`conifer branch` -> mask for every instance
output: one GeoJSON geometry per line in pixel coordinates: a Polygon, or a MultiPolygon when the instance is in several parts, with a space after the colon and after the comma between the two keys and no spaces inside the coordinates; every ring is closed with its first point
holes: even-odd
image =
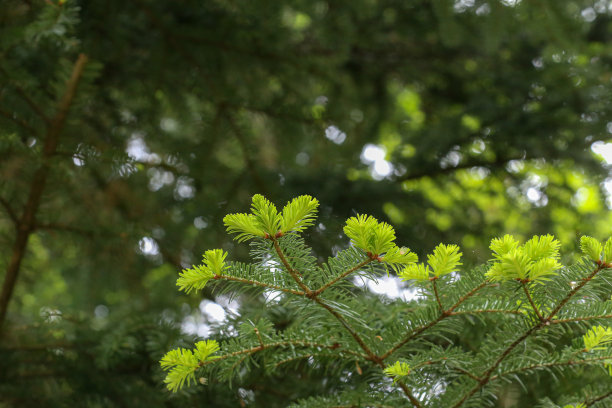
{"type": "Polygon", "coordinates": [[[535,304],[530,294],[525,281],[521,281],[521,285],[528,300],[532,308],[540,321],[543,321],[544,319],[540,312],[538,308],[535,304]]]}
{"type": "MultiPolygon", "coordinates": [[[[12,85],[22,99],[29,105],[33,112],[41,118],[47,125],[51,125],[51,119],[47,117],[43,111],[29,96],[19,85],[13,82],[12,85]]],[[[6,77],[10,79],[10,77],[6,71],[2,68],[0,68],[0,72],[6,77]]]]}
{"type": "Polygon", "coordinates": [[[349,275],[354,272],[358,271],[358,270],[372,262],[375,258],[368,258],[361,262],[352,268],[342,273],[342,274],[323,285],[319,288],[311,292],[315,297],[328,288],[349,275]]]}
{"type": "Polygon", "coordinates": [[[27,131],[32,134],[37,134],[36,130],[25,121],[16,117],[12,114],[8,112],[1,110],[0,111],[0,115],[1,115],[12,121],[27,131]]]}
{"type": "Polygon", "coordinates": [[[607,398],[612,397],[612,391],[610,391],[598,397],[584,401],[584,405],[587,407],[593,406],[595,404],[607,398]]]}
{"type": "Polygon", "coordinates": [[[460,401],[453,406],[453,408],[458,408],[469,398],[490,382],[492,373],[511,352],[528,337],[543,327],[549,326],[551,320],[576,293],[596,276],[598,272],[605,268],[599,264],[598,267],[590,274],[585,278],[568,293],[550,313],[547,317],[540,321],[538,324],[531,327],[505,349],[494,363],[485,371],[476,385],[462,397],[460,401]]]}
{"type": "Polygon", "coordinates": [[[407,334],[405,338],[392,347],[386,352],[380,356],[381,360],[384,360],[415,337],[434,326],[446,318],[453,315],[454,310],[462,304],[466,300],[488,284],[489,282],[485,281],[458,299],[458,301],[448,309],[441,312],[437,319],[432,321],[425,325],[418,328],[407,334]]]}
{"type": "Polygon", "coordinates": [[[607,265],[599,264],[597,268],[588,276],[582,279],[580,283],[575,286],[557,306],[551,312],[546,320],[548,323],[577,292],[589,282],[602,270],[606,268],[607,265]]]}
{"type": "Polygon", "coordinates": [[[516,310],[494,309],[478,309],[476,310],[470,310],[454,312],[448,312],[449,316],[468,315],[478,314],[495,313],[508,314],[523,315],[523,312],[516,310]]]}
{"type": "MultiPolygon", "coordinates": [[[[366,359],[371,361],[384,369],[385,365],[382,358],[375,354],[351,325],[346,320],[343,316],[322,300],[302,282],[299,276],[299,272],[294,269],[287,259],[278,242],[277,237],[271,237],[275,250],[281,261],[287,270],[296,282],[304,291],[306,296],[314,301],[333,315],[353,338],[367,355],[366,359]]],[[[421,408],[420,402],[413,396],[411,392],[405,384],[398,382],[403,391],[415,408],[421,408]]]]}
{"type": "Polygon", "coordinates": [[[47,121],[48,126],[42,153],[42,164],[35,172],[30,186],[30,190],[23,214],[19,220],[15,241],[0,295],[0,329],[2,328],[19,272],[22,260],[24,256],[30,234],[33,232],[36,223],[35,218],[46,183],[50,167],[50,160],[57,148],[60,133],[63,129],[68,112],[75,96],[77,87],[88,59],[84,54],[80,54],[74,65],[72,74],[66,85],[66,90],[59,104],[56,114],[53,119],[47,121]]]}
{"type": "Polygon", "coordinates": [[[313,292],[303,283],[300,277],[300,272],[294,269],[287,259],[279,244],[278,240],[274,237],[272,237],[273,244],[276,252],[286,269],[298,285],[305,292],[306,296],[311,297],[313,292]]]}
{"type": "Polygon", "coordinates": [[[436,301],[438,305],[440,311],[442,311],[444,310],[438,291],[437,285],[436,283],[438,278],[439,277],[435,276],[431,278],[432,285],[436,301]]]}
{"type": "Polygon", "coordinates": [[[556,319],[550,320],[550,325],[557,324],[570,323],[575,322],[592,320],[599,319],[612,319],[612,314],[608,314],[606,315],[600,315],[586,316],[573,318],[561,319],[556,319]]]}
{"type": "Polygon", "coordinates": [[[210,279],[217,280],[222,280],[240,282],[248,285],[252,285],[271,289],[300,296],[304,296],[305,292],[295,290],[282,287],[275,285],[270,284],[263,282],[247,279],[226,275],[216,275],[210,279]]]}
{"type": "Polygon", "coordinates": [[[222,355],[217,356],[213,359],[205,361],[200,363],[200,367],[204,366],[233,357],[245,354],[250,354],[269,349],[275,348],[294,347],[323,348],[333,350],[337,350],[339,352],[364,358],[367,357],[363,355],[350,350],[341,349],[341,347],[337,342],[331,345],[298,340],[290,340],[288,341],[283,341],[273,342],[265,344],[261,341],[259,346],[249,348],[222,355]]]}
{"type": "Polygon", "coordinates": [[[19,219],[18,217],[10,205],[4,198],[0,197],[0,203],[5,209],[9,217],[13,222],[16,225],[20,224],[19,223],[19,219]]]}
{"type": "Polygon", "coordinates": [[[547,363],[535,364],[524,367],[517,369],[506,371],[496,375],[490,377],[490,381],[492,382],[503,377],[508,375],[532,370],[543,369],[553,367],[567,366],[588,365],[595,362],[600,362],[610,360],[610,356],[601,356],[597,357],[576,360],[572,359],[567,361],[547,363]]]}

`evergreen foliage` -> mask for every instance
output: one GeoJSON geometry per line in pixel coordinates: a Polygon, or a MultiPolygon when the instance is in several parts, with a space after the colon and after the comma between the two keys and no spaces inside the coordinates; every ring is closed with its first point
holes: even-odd
{"type": "MultiPolygon", "coordinates": [[[[398,1],[136,0],[2,0],[0,12],[0,408],[248,406],[405,406],[404,383],[418,388],[460,367],[476,367],[471,354],[495,347],[485,341],[511,315],[533,324],[556,308],[555,302],[580,284],[592,266],[610,264],[612,242],[594,243],[586,260],[576,260],[576,235],[611,236],[610,162],[603,155],[610,144],[612,48],[611,9],[600,0],[466,0],[398,1]],[[202,337],[216,340],[222,349],[207,358],[243,350],[244,343],[260,344],[253,327],[278,347],[248,355],[232,370],[237,358],[205,363],[179,392],[168,392],[159,360],[171,347],[192,351],[202,337]],[[489,240],[510,232],[519,246],[531,237],[554,233],[561,243],[560,256],[525,261],[519,269],[524,282],[503,278],[477,289],[497,259],[475,269],[489,257],[489,240]],[[345,318],[374,353],[381,354],[412,330],[416,336],[383,363],[406,363],[412,371],[394,384],[379,365],[347,351],[363,349],[336,321],[328,320],[332,310],[345,318]],[[441,242],[460,245],[461,258],[448,274],[436,276],[426,256],[441,242]],[[360,237],[364,249],[338,233],[357,211],[376,219],[377,229],[360,237]],[[259,221],[253,213],[223,218],[226,213],[240,213],[256,192],[259,221]],[[413,290],[421,298],[406,303],[390,297],[413,290]],[[421,365],[445,352],[451,365],[421,365]],[[330,309],[314,305],[294,276],[330,309]],[[276,251],[274,239],[292,267],[293,276],[276,251]],[[207,308],[224,309],[222,324],[207,308]],[[436,320],[457,302],[462,302],[451,316],[436,320]],[[199,266],[201,248],[223,248],[207,254],[199,266]],[[274,210],[263,197],[286,207],[274,210]],[[376,292],[391,282],[387,297],[376,292]],[[178,278],[180,291],[167,291],[178,278]],[[224,230],[233,226],[236,242],[224,230]]],[[[562,353],[545,364],[495,380],[485,395],[495,395],[497,406],[606,405],[607,372],[564,364],[562,353]]],[[[533,347],[584,347],[581,337],[592,327],[609,327],[612,307],[601,299],[609,299],[609,279],[602,271],[556,312],[556,319],[584,319],[542,328],[533,347]]],[[[453,387],[438,386],[451,399],[453,387]]]]}
{"type": "MultiPolygon", "coordinates": [[[[252,237],[251,253],[254,260],[250,265],[223,262],[226,254],[220,250],[206,251],[203,266],[191,268],[187,282],[184,271],[176,283],[181,290],[199,290],[209,281],[226,281],[238,286],[255,286],[283,293],[277,306],[295,309],[299,316],[292,325],[281,330],[264,318],[240,321],[236,332],[218,344],[214,339],[196,343],[194,350],[179,348],[169,351],[161,360],[161,368],[169,372],[165,379],[168,389],[175,392],[201,378],[201,382],[239,383],[245,372],[257,367],[268,376],[277,376],[299,363],[302,370],[324,369],[328,374],[347,378],[333,397],[312,396],[297,403],[295,407],[350,406],[357,400],[370,406],[459,407],[491,406],[502,383],[513,381],[523,384],[532,379],[553,376],[559,381],[565,378],[585,379],[585,369],[604,368],[606,375],[590,377],[588,387],[610,388],[612,384],[612,327],[597,324],[612,318],[612,306],[608,283],[612,276],[612,266],[605,254],[605,245],[590,237],[581,237],[581,247],[586,258],[571,267],[558,263],[560,242],[551,235],[535,236],[522,245],[511,234],[491,241],[493,257],[486,270],[481,267],[459,270],[461,253],[457,244],[439,244],[428,257],[428,267],[416,263],[417,257],[405,249],[399,254],[393,227],[365,214],[347,219],[344,230],[352,246],[321,265],[317,264],[294,226],[313,225],[317,201],[309,196],[302,196],[290,202],[281,215],[269,200],[257,194],[253,199],[252,213],[239,215],[249,223],[236,222],[236,214],[226,216],[227,229],[239,241],[256,228],[266,232],[252,237]],[[413,283],[419,294],[418,299],[387,304],[377,297],[367,302],[360,296],[355,278],[376,280],[386,269],[387,260],[404,266],[396,275],[413,283]],[[452,339],[460,337],[465,324],[485,327],[477,349],[459,348],[452,339]],[[386,308],[393,318],[377,318],[386,308]]],[[[612,399],[612,392],[603,392],[594,397],[563,396],[558,400],[574,399],[572,407],[604,404],[612,399]]],[[[557,406],[546,396],[541,396],[541,406],[557,406]]]]}

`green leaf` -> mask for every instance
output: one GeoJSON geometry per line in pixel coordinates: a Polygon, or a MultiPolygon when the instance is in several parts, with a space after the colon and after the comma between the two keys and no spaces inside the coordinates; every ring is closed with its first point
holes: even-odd
{"type": "Polygon", "coordinates": [[[240,213],[235,214],[229,214],[224,217],[223,221],[228,233],[237,233],[238,235],[234,238],[239,242],[243,242],[255,238],[263,238],[265,234],[264,230],[260,225],[256,217],[252,214],[240,213]]]}
{"type": "Polygon", "coordinates": [[[537,261],[544,258],[558,258],[559,254],[560,242],[551,235],[546,235],[542,236],[535,236],[525,243],[523,247],[526,255],[533,261],[537,261]]]}
{"type": "Polygon", "coordinates": [[[257,194],[252,197],[252,212],[262,230],[272,236],[276,235],[276,233],[280,231],[281,218],[274,204],[261,195],[257,194]]]}
{"type": "Polygon", "coordinates": [[[587,351],[596,350],[604,350],[608,345],[612,344],[612,328],[608,327],[598,326],[593,326],[583,337],[586,352],[587,351]]]}
{"type": "Polygon", "coordinates": [[[187,269],[185,269],[180,273],[176,283],[180,290],[184,291],[188,294],[194,290],[200,290],[204,288],[208,281],[218,275],[222,275],[224,271],[228,268],[224,261],[227,255],[222,249],[214,249],[212,250],[207,250],[203,257],[203,264],[187,269]]]}
{"type": "Polygon", "coordinates": [[[313,224],[316,218],[317,210],[319,204],[318,200],[308,195],[303,195],[293,199],[283,209],[280,230],[285,233],[292,231],[300,232],[313,224]]]}
{"type": "Polygon", "coordinates": [[[393,365],[389,366],[384,369],[384,373],[389,376],[394,377],[394,382],[398,380],[399,378],[407,376],[410,372],[410,368],[408,364],[404,362],[396,361],[393,365]]]}
{"type": "Polygon", "coordinates": [[[496,258],[499,258],[515,249],[519,247],[519,242],[511,235],[507,234],[500,238],[496,238],[491,241],[490,248],[496,255],[496,258]]]}
{"type": "Polygon", "coordinates": [[[593,261],[596,262],[600,261],[602,250],[602,245],[599,241],[592,237],[588,236],[582,236],[580,240],[580,248],[583,254],[593,261]]]}
{"type": "Polygon", "coordinates": [[[603,262],[607,264],[611,264],[612,262],[612,237],[607,240],[607,241],[604,247],[604,251],[603,262]]]}
{"type": "Polygon", "coordinates": [[[420,281],[427,280],[430,278],[431,271],[428,266],[422,264],[414,264],[408,265],[405,269],[401,271],[398,275],[402,280],[416,280],[420,281]]]}
{"type": "Polygon", "coordinates": [[[428,262],[432,269],[434,276],[441,276],[453,272],[457,266],[462,265],[460,261],[462,254],[459,250],[458,246],[453,244],[449,245],[439,244],[434,250],[433,254],[428,255],[428,262]]]}

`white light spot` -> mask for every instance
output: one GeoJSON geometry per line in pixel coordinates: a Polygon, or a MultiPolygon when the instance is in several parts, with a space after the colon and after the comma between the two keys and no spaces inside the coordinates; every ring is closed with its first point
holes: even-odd
{"type": "Polygon", "coordinates": [[[382,147],[372,144],[366,144],[363,149],[361,155],[361,159],[363,163],[369,164],[375,162],[379,160],[384,160],[386,155],[386,151],[382,147]]]}
{"type": "Polygon", "coordinates": [[[392,166],[388,161],[384,160],[379,160],[375,162],[373,167],[374,171],[377,175],[381,177],[385,177],[389,175],[393,171],[393,167],[392,166]]]}
{"type": "Polygon", "coordinates": [[[456,0],[453,9],[457,12],[463,12],[470,8],[474,6],[475,2],[475,0],[456,0]]]}
{"type": "Polygon", "coordinates": [[[513,7],[517,5],[522,1],[520,0],[501,0],[502,4],[507,5],[505,6],[513,7]]]}
{"type": "Polygon", "coordinates": [[[233,315],[239,315],[239,310],[240,304],[237,300],[233,299],[232,299],[228,296],[224,295],[220,295],[215,299],[217,303],[224,307],[224,309],[228,312],[233,315]]]}
{"type": "Polygon", "coordinates": [[[161,169],[155,168],[151,168],[147,171],[147,175],[149,178],[149,187],[148,185],[150,191],[157,191],[163,187],[163,186],[172,184],[174,181],[174,176],[171,172],[161,169]]]}
{"type": "Polygon", "coordinates": [[[178,124],[176,120],[172,118],[162,118],[160,122],[160,128],[164,131],[169,132],[173,132],[177,130],[178,128],[178,124]]]}
{"type": "Polygon", "coordinates": [[[193,180],[187,177],[179,177],[176,183],[175,192],[175,198],[180,199],[187,199],[192,198],[195,194],[195,188],[192,186],[193,180]]]}
{"type": "Polygon", "coordinates": [[[263,293],[266,303],[278,303],[282,300],[283,296],[283,292],[274,290],[266,289],[263,293]]]}
{"type": "Polygon", "coordinates": [[[149,149],[144,140],[144,134],[140,133],[134,133],[127,143],[126,151],[129,156],[136,161],[140,161],[149,162],[152,155],[149,149]]]}
{"type": "Polygon", "coordinates": [[[608,207],[608,208],[612,209],[612,178],[608,178],[604,180],[603,185],[604,189],[606,192],[607,198],[606,203],[608,207]]]}
{"type": "Polygon", "coordinates": [[[455,150],[451,150],[446,156],[441,159],[440,164],[442,168],[455,167],[459,164],[462,158],[462,154],[455,150]]]}
{"type": "Polygon", "coordinates": [[[601,155],[606,162],[608,164],[612,164],[612,143],[606,143],[599,141],[595,142],[591,145],[591,150],[595,153],[601,155]]]}
{"type": "Polygon", "coordinates": [[[199,306],[200,310],[206,317],[210,322],[220,322],[224,321],[226,317],[226,313],[223,307],[217,303],[213,302],[209,300],[203,300],[199,306]]]}
{"type": "Polygon", "coordinates": [[[102,319],[107,317],[109,313],[109,310],[107,306],[101,304],[95,307],[94,312],[95,317],[99,319],[102,319]]]}
{"type": "Polygon", "coordinates": [[[306,165],[309,161],[309,156],[308,154],[304,152],[301,152],[296,155],[296,159],[295,160],[297,164],[302,166],[306,165]]]}
{"type": "Polygon", "coordinates": [[[159,247],[157,243],[153,238],[149,237],[144,237],[139,241],[138,245],[140,252],[145,255],[149,255],[154,256],[159,254],[159,247]]]}
{"type": "Polygon", "coordinates": [[[333,125],[326,128],[325,133],[326,138],[330,140],[334,143],[338,145],[343,143],[344,142],[346,138],[346,134],[340,130],[340,129],[333,125]]]}
{"type": "Polygon", "coordinates": [[[72,159],[73,159],[73,163],[77,166],[82,167],[80,166],[84,166],[85,163],[83,159],[80,158],[76,155],[74,155],[72,159]]]}
{"type": "Polygon", "coordinates": [[[50,307],[45,306],[40,309],[40,316],[44,319],[46,323],[52,323],[61,321],[62,317],[62,313],[59,309],[55,309],[50,307]]]}
{"type": "Polygon", "coordinates": [[[199,217],[194,218],[193,225],[198,229],[203,229],[207,227],[208,226],[208,222],[201,216],[197,216],[199,217]]]}
{"type": "Polygon", "coordinates": [[[512,173],[516,173],[520,172],[524,169],[525,165],[523,161],[519,160],[512,160],[510,161],[509,161],[506,167],[507,170],[512,173]]]}
{"type": "Polygon", "coordinates": [[[587,22],[592,22],[596,19],[597,15],[595,11],[592,7],[585,8],[587,9],[582,10],[581,15],[583,19],[587,22]]]}
{"type": "Polygon", "coordinates": [[[532,65],[536,68],[539,69],[543,68],[544,64],[543,59],[540,57],[536,58],[535,57],[532,61],[532,65]]]}
{"type": "Polygon", "coordinates": [[[366,144],[363,149],[361,155],[361,161],[365,164],[370,165],[371,175],[375,180],[380,180],[390,175],[394,170],[393,164],[385,160],[386,152],[384,147],[372,144],[366,144]]]}

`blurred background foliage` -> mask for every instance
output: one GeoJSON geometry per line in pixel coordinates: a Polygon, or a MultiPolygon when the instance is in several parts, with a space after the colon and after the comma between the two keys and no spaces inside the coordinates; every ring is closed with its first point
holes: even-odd
{"type": "MultiPolygon", "coordinates": [[[[247,257],[246,246],[235,246],[222,228],[225,213],[247,210],[252,194],[261,193],[280,205],[296,195],[311,194],[322,202],[319,224],[306,235],[322,260],[349,242],[340,232],[344,220],[357,212],[371,214],[396,226],[399,241],[422,256],[440,242],[460,244],[470,265],[488,260],[490,239],[508,232],[524,238],[551,232],[562,240],[569,263],[580,234],[606,238],[612,234],[612,116],[612,4],[605,0],[567,0],[301,1],[188,0],[150,1],[5,0],[0,8],[0,276],[3,280],[0,352],[0,406],[133,406],[284,406],[300,397],[334,391],[338,379],[294,373],[280,379],[249,372],[233,389],[212,382],[171,397],[163,388],[157,359],[172,346],[190,344],[194,337],[229,336],[233,315],[261,317],[264,295],[228,299],[209,293],[187,296],[178,293],[174,285],[179,269],[197,262],[206,248],[222,247],[236,259],[247,257]],[[88,62],[79,68],[78,54],[86,54],[88,62]]],[[[531,406],[536,398],[557,396],[559,386],[549,379],[528,385],[527,400],[517,400],[511,383],[500,392],[499,407],[531,406]]],[[[296,316],[279,306],[267,312],[281,330],[296,316]]],[[[394,280],[373,290],[402,292],[394,280]]],[[[477,341],[477,334],[467,333],[464,342],[477,341]]]]}

